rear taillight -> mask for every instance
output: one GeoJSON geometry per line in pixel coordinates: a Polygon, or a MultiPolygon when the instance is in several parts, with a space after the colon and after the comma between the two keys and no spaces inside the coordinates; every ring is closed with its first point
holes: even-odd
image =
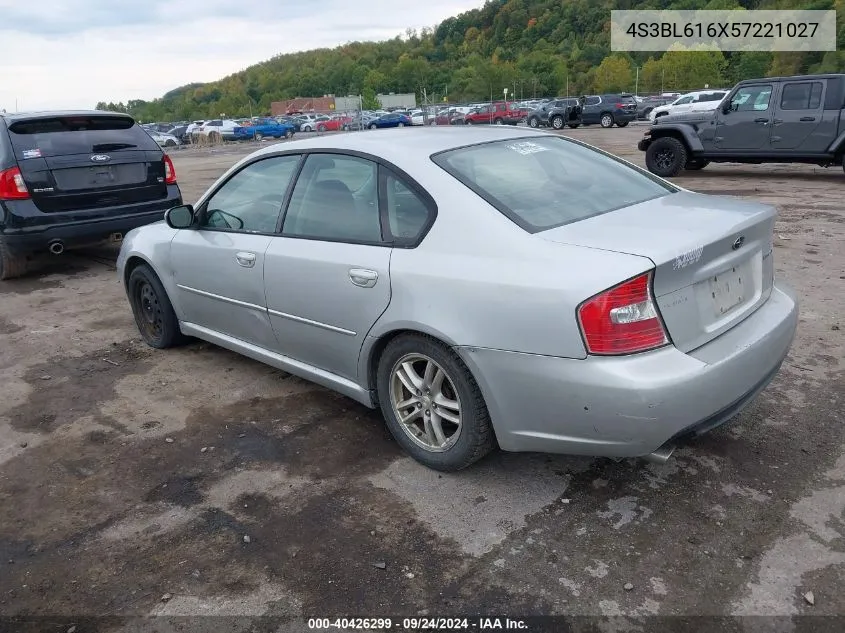
{"type": "Polygon", "coordinates": [[[669,341],[651,292],[652,273],[649,272],[624,282],[585,301],[577,310],[578,319],[589,354],[606,355],[627,354],[645,351],[666,345],[669,341]]]}
{"type": "Polygon", "coordinates": [[[172,161],[168,155],[164,153],[165,175],[165,181],[167,185],[174,184],[177,182],[175,169],[173,165],[172,161]]]}
{"type": "Polygon", "coordinates": [[[0,200],[16,200],[29,199],[30,195],[19,168],[15,167],[0,172],[0,200]]]}

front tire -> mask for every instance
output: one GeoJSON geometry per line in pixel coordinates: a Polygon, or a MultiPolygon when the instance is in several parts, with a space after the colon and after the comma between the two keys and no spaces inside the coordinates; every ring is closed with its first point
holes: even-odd
{"type": "Polygon", "coordinates": [[[17,278],[22,276],[28,271],[28,261],[25,256],[12,254],[9,250],[2,235],[0,235],[0,280],[5,280],[17,278]]]}
{"type": "Polygon", "coordinates": [[[687,150],[681,141],[672,137],[662,137],[651,142],[646,151],[646,165],[650,172],[662,177],[669,177],[677,175],[683,169],[687,162],[687,150]]]}
{"type": "Polygon", "coordinates": [[[263,134],[258,132],[256,132],[254,136],[255,141],[259,142],[263,140],[263,134]]]}
{"type": "Polygon", "coordinates": [[[600,122],[601,128],[611,128],[614,124],[614,119],[611,113],[605,113],[601,115],[600,122]]]}
{"type": "Polygon", "coordinates": [[[398,443],[416,460],[433,469],[443,471],[456,471],[465,468],[488,454],[496,445],[487,408],[479,387],[459,356],[435,339],[422,335],[412,334],[398,336],[388,344],[378,361],[377,384],[379,402],[389,430],[398,443]]]}
{"type": "Polygon", "coordinates": [[[529,118],[528,123],[529,127],[534,128],[538,128],[539,126],[539,119],[536,117],[533,117],[529,118]]]}
{"type": "Polygon", "coordinates": [[[165,289],[156,275],[148,265],[140,264],[130,273],[127,283],[127,290],[136,324],[143,339],[149,346],[160,349],[168,348],[184,343],[187,339],[180,330],[177,317],[165,289]]]}
{"type": "Polygon", "coordinates": [[[503,125],[503,119],[500,118],[496,118],[494,121],[494,125],[503,125]]]}
{"type": "Polygon", "coordinates": [[[377,125],[373,124],[372,123],[369,127],[369,129],[373,130],[377,129],[377,125]]]}
{"type": "Polygon", "coordinates": [[[291,130],[287,130],[284,135],[284,138],[289,139],[293,137],[293,133],[291,130]]]}

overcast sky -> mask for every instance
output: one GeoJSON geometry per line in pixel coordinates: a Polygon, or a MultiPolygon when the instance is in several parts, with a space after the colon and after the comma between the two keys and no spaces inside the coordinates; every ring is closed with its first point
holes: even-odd
{"type": "Polygon", "coordinates": [[[483,5],[483,0],[426,0],[422,2],[398,2],[394,0],[370,0],[360,3],[337,0],[251,0],[247,3],[228,0],[147,0],[143,3],[120,0],[0,0],[0,109],[23,110],[67,108],[93,108],[98,101],[150,100],[186,83],[213,81],[280,53],[334,46],[350,41],[387,39],[403,33],[405,29],[433,26],[449,16],[483,5]]]}

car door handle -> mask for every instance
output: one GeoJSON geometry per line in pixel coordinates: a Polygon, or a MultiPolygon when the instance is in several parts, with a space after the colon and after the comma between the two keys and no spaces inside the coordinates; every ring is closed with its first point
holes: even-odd
{"type": "Polygon", "coordinates": [[[235,256],[236,261],[240,266],[250,268],[254,267],[256,261],[256,257],[255,253],[247,252],[238,252],[235,256]]]}
{"type": "Polygon", "coordinates": [[[769,119],[767,118],[758,118],[754,119],[755,124],[756,123],[766,124],[769,123],[769,119]]]}
{"type": "Polygon", "coordinates": [[[811,121],[815,121],[816,119],[816,117],[812,116],[807,116],[805,117],[801,117],[799,120],[803,122],[811,121]]]}
{"type": "Polygon", "coordinates": [[[351,268],[349,271],[349,277],[352,283],[357,286],[367,288],[373,287],[376,283],[378,279],[378,273],[372,270],[359,268],[351,268]]]}

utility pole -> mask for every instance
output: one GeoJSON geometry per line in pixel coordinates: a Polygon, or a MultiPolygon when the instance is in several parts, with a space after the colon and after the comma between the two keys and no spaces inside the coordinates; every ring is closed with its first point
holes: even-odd
{"type": "Polygon", "coordinates": [[[536,99],[536,87],[537,81],[536,77],[534,77],[532,78],[533,86],[533,96],[532,98],[536,99]]]}
{"type": "Polygon", "coordinates": [[[636,72],[635,91],[635,96],[638,96],[638,87],[639,73],[640,67],[636,67],[636,72]]]}
{"type": "Polygon", "coordinates": [[[567,99],[569,96],[569,76],[567,73],[566,82],[566,93],[567,99]]]}
{"type": "Polygon", "coordinates": [[[665,87],[664,83],[665,75],[665,68],[664,68],[661,63],[661,95],[662,97],[665,92],[665,87]]]}

